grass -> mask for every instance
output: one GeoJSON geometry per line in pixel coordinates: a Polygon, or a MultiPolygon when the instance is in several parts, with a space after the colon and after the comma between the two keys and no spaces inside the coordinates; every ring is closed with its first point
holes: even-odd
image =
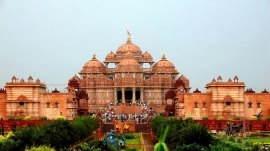
{"type": "Polygon", "coordinates": [[[141,143],[140,138],[140,133],[132,133],[135,137],[130,139],[126,139],[126,144],[128,147],[127,146],[126,150],[130,150],[139,151],[141,147],[140,146],[136,146],[136,145],[141,143]],[[135,145],[133,146],[128,146],[130,145],[135,145]]]}
{"type": "Polygon", "coordinates": [[[258,137],[246,137],[248,138],[244,138],[244,140],[250,142],[255,143],[259,143],[270,144],[270,137],[260,137],[262,138],[258,137]]]}
{"type": "Polygon", "coordinates": [[[126,144],[140,144],[140,134],[138,133],[133,133],[133,134],[135,137],[131,139],[126,139],[126,144]]]}

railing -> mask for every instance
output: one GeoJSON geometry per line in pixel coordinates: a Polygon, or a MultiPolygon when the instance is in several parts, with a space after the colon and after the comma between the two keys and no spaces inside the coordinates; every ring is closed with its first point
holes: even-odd
{"type": "Polygon", "coordinates": [[[193,120],[201,125],[205,126],[210,130],[225,130],[227,126],[228,122],[236,124],[243,124],[243,126],[245,129],[245,131],[270,131],[270,121],[258,120],[244,120],[246,121],[240,120],[193,120]]]}
{"type": "Polygon", "coordinates": [[[40,125],[45,124],[51,121],[49,120],[2,120],[4,121],[0,121],[0,124],[3,125],[4,129],[5,132],[10,131],[15,128],[22,127],[32,126],[36,125],[40,125]]]}

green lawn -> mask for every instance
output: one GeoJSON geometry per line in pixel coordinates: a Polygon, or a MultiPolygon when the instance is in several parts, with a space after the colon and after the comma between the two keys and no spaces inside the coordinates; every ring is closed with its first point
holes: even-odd
{"type": "Polygon", "coordinates": [[[126,144],[140,144],[140,134],[138,133],[131,133],[131,135],[135,136],[135,138],[129,139],[127,137],[126,141],[126,144]]]}
{"type": "Polygon", "coordinates": [[[243,140],[248,141],[254,143],[265,143],[263,144],[267,143],[265,144],[270,144],[270,137],[260,137],[262,138],[258,137],[248,137],[243,140]]]}
{"type": "Polygon", "coordinates": [[[126,139],[126,145],[129,146],[129,147],[126,148],[126,150],[134,150],[139,151],[140,149],[140,147],[138,146],[131,146],[128,145],[132,145],[135,144],[133,145],[141,144],[140,139],[140,133],[135,133],[131,134],[135,136],[135,138],[130,139],[126,139]]]}

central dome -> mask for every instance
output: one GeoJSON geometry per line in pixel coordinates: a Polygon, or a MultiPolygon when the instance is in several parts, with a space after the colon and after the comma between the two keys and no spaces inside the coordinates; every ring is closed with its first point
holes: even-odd
{"type": "Polygon", "coordinates": [[[127,42],[119,47],[116,52],[118,54],[124,54],[129,52],[135,54],[139,54],[139,56],[142,52],[140,48],[136,45],[131,42],[131,38],[129,37],[128,36],[127,42]]]}

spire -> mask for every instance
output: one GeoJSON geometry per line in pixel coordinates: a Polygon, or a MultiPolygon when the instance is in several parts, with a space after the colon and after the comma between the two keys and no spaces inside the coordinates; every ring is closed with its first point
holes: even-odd
{"type": "Polygon", "coordinates": [[[96,54],[94,52],[92,59],[92,60],[96,60],[96,54]]]}
{"type": "Polygon", "coordinates": [[[166,60],[165,54],[162,55],[162,60],[166,60]]]}
{"type": "Polygon", "coordinates": [[[127,42],[131,42],[131,35],[127,29],[127,42]]]}

